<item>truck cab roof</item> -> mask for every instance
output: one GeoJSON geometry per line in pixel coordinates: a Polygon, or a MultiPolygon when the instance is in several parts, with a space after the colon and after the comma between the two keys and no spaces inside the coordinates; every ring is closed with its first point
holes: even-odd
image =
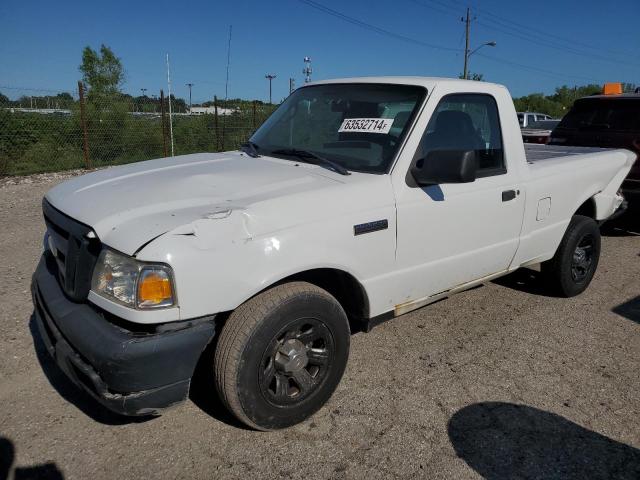
{"type": "Polygon", "coordinates": [[[445,84],[451,86],[458,86],[466,88],[471,85],[481,85],[503,89],[507,88],[502,85],[488,82],[481,82],[473,80],[456,79],[441,77],[405,76],[371,76],[369,77],[349,77],[316,81],[306,84],[302,88],[315,85],[324,84],[357,83],[370,83],[410,85],[423,86],[427,88],[431,88],[437,84],[445,84]]]}
{"type": "Polygon", "coordinates": [[[582,98],[578,100],[593,99],[618,99],[629,100],[627,99],[636,100],[640,100],[640,93],[623,93],[621,94],[597,94],[582,98]]]}

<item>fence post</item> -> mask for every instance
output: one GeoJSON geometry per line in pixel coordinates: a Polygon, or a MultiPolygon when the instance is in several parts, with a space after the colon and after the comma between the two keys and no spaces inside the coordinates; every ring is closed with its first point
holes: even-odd
{"type": "Polygon", "coordinates": [[[214,125],[216,140],[216,151],[219,151],[219,141],[220,135],[219,137],[218,118],[217,96],[214,96],[214,125]]]}
{"type": "Polygon", "coordinates": [[[168,156],[166,140],[166,122],[165,115],[164,98],[164,94],[162,88],[160,91],[161,114],[161,125],[162,129],[163,147],[163,156],[166,157],[168,156]]]}
{"type": "Polygon", "coordinates": [[[85,106],[84,95],[84,90],[82,82],[78,80],[78,88],[80,107],[80,116],[81,124],[83,132],[83,153],[85,164],[85,168],[90,169],[91,167],[91,162],[89,157],[88,136],[87,127],[85,106]]]}
{"type": "Polygon", "coordinates": [[[228,109],[228,99],[226,99],[225,103],[225,107],[223,107],[222,115],[223,115],[222,121],[222,125],[221,146],[221,151],[225,151],[225,136],[226,132],[227,114],[225,113],[225,109],[228,109]]]}
{"type": "Polygon", "coordinates": [[[256,126],[256,109],[257,103],[255,99],[252,103],[252,127],[255,132],[256,126]]]}

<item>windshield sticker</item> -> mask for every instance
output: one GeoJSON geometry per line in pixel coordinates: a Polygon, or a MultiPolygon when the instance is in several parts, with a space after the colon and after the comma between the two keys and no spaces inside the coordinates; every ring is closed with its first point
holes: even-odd
{"type": "Polygon", "coordinates": [[[344,119],[338,131],[340,133],[352,133],[356,132],[369,133],[375,133],[388,134],[395,119],[383,118],[350,118],[348,119],[344,119]]]}

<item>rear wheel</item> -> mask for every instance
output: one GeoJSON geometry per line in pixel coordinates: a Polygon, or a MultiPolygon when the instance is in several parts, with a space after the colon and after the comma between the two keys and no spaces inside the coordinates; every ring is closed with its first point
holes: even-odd
{"type": "Polygon", "coordinates": [[[599,260],[601,244],[600,232],[597,223],[591,218],[579,215],[573,216],[565,234],[553,258],[542,264],[542,271],[552,292],[561,296],[570,297],[580,294],[588,287],[595,273],[599,260]]]}
{"type": "Polygon", "coordinates": [[[222,401],[237,418],[249,426],[261,430],[270,430],[288,427],[302,421],[312,415],[328,400],[340,381],[348,358],[350,332],[346,314],[337,300],[324,290],[305,282],[293,282],[277,286],[253,298],[234,311],[223,328],[215,354],[215,375],[217,388],[222,401]]]}

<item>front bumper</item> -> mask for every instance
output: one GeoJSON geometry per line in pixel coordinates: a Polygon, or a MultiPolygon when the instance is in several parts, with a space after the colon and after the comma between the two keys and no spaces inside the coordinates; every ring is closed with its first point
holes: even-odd
{"type": "Polygon", "coordinates": [[[614,212],[605,220],[602,222],[610,222],[618,218],[624,214],[628,209],[629,204],[627,200],[626,199],[622,201],[622,202],[614,212]]]}
{"type": "Polygon", "coordinates": [[[124,415],[145,415],[154,414],[186,399],[193,374],[201,354],[213,337],[215,329],[213,317],[171,324],[174,328],[168,331],[146,333],[130,331],[107,320],[101,312],[86,303],[75,303],[67,298],[58,283],[55,260],[45,251],[32,278],[32,293],[37,327],[47,350],[57,364],[70,380],[111,410],[124,415]]]}

